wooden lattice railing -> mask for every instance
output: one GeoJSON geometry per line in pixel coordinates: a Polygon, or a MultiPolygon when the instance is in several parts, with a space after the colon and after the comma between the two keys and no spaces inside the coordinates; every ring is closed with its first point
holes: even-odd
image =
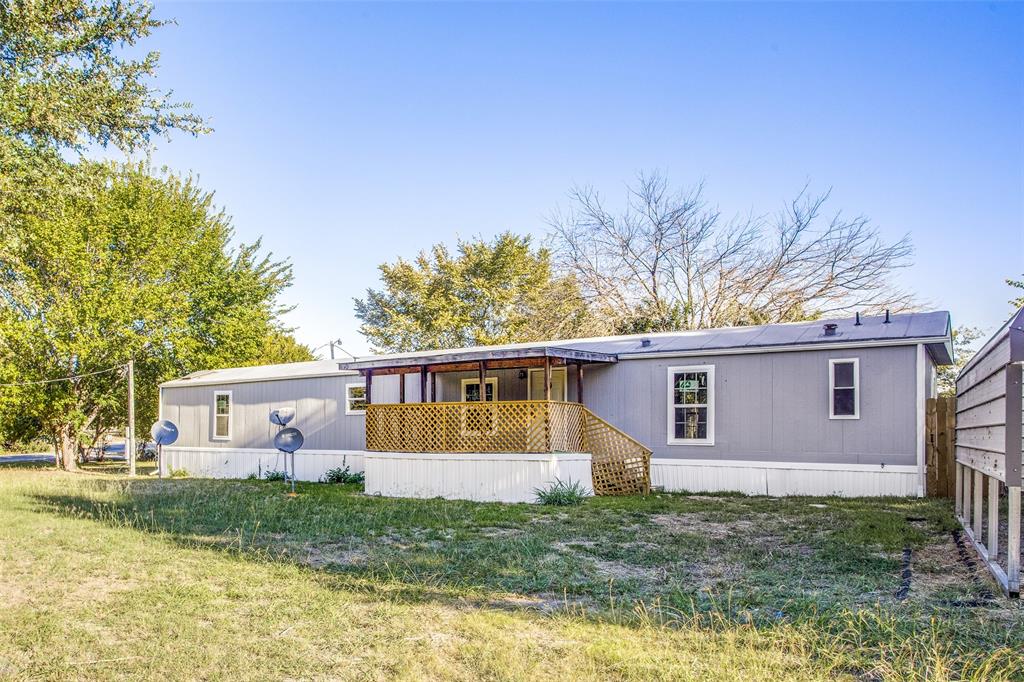
{"type": "Polygon", "coordinates": [[[646,494],[649,490],[650,450],[634,439],[602,420],[579,403],[552,401],[497,401],[491,402],[372,404],[367,407],[366,424],[367,450],[393,452],[502,453],[587,452],[591,454],[595,493],[603,495],[646,494]]]}

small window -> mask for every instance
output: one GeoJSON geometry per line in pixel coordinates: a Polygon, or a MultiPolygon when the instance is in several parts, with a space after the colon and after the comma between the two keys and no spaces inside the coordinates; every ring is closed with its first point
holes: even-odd
{"type": "Polygon", "coordinates": [[[214,393],[214,429],[213,438],[220,440],[229,440],[231,437],[231,423],[232,395],[230,391],[218,391],[214,393]]]}
{"type": "MultiPolygon", "coordinates": [[[[462,402],[480,402],[480,383],[478,379],[463,379],[461,383],[461,396],[462,402]]],[[[496,400],[497,390],[497,377],[485,378],[485,402],[492,402],[496,400]]]]}
{"type": "Polygon", "coordinates": [[[714,365],[708,365],[684,367],[671,367],[668,371],[669,384],[668,389],[669,421],[668,444],[701,445],[714,445],[714,365]]]}
{"type": "Polygon", "coordinates": [[[348,415],[354,415],[365,414],[367,405],[366,398],[366,388],[364,384],[348,384],[346,387],[346,408],[345,413],[348,415]]]}
{"type": "Polygon", "coordinates": [[[830,394],[829,413],[830,419],[859,419],[859,359],[829,359],[829,384],[830,394]]]}

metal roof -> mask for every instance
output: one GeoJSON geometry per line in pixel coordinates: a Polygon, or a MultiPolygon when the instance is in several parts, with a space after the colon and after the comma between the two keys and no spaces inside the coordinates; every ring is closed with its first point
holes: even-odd
{"type": "Polygon", "coordinates": [[[337,363],[344,369],[366,369],[480,360],[503,357],[550,356],[572,358],[573,354],[592,353],[596,361],[608,362],[657,354],[707,354],[731,352],[751,352],[836,346],[862,346],[925,343],[937,364],[952,363],[951,323],[948,311],[935,311],[895,314],[891,315],[889,324],[884,322],[884,316],[861,316],[859,326],[854,317],[804,322],[670,332],[511,344],[381,355],[337,363]],[[836,335],[825,336],[824,324],[836,324],[836,335]]]}
{"type": "Polygon", "coordinates": [[[177,379],[162,383],[161,387],[175,387],[280,380],[326,376],[351,376],[357,374],[355,371],[339,370],[337,360],[317,360],[315,361],[198,371],[177,379]]]}
{"type": "Polygon", "coordinates": [[[681,332],[668,332],[484,346],[371,356],[350,361],[328,360],[201,371],[161,384],[165,387],[238,383],[329,376],[349,376],[366,369],[460,362],[505,358],[558,357],[571,361],[608,362],[640,358],[651,355],[700,355],[766,352],[770,351],[924,343],[937,364],[952,364],[951,321],[947,311],[893,314],[886,325],[883,316],[861,316],[861,324],[856,326],[854,317],[804,322],[710,329],[681,332]],[[835,336],[825,336],[824,324],[837,324],[835,336]]]}

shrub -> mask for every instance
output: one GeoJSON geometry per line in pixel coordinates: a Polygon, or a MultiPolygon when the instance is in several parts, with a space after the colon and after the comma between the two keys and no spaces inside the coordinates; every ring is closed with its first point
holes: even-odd
{"type": "Polygon", "coordinates": [[[269,470],[264,473],[264,478],[268,481],[287,481],[287,473],[284,471],[273,470],[269,470]]]}
{"type": "Polygon", "coordinates": [[[320,479],[323,483],[337,484],[364,483],[365,477],[364,472],[352,472],[349,466],[330,468],[320,479]]]}
{"type": "Polygon", "coordinates": [[[189,477],[189,472],[185,469],[170,469],[170,478],[185,478],[189,477]]]}
{"type": "Polygon", "coordinates": [[[562,481],[557,479],[553,483],[544,488],[539,488],[534,490],[538,502],[545,505],[560,506],[574,506],[582,504],[592,493],[578,481],[562,481]]]}

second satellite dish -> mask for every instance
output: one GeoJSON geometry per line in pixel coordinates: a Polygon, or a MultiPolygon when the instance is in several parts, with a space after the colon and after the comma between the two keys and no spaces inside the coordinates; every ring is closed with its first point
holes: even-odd
{"type": "Polygon", "coordinates": [[[302,433],[295,427],[284,428],[274,436],[274,444],[277,449],[287,453],[293,453],[302,447],[304,440],[302,433]]]}
{"type": "Polygon", "coordinates": [[[295,409],[290,407],[282,407],[271,410],[269,417],[271,423],[281,426],[285,426],[295,418],[295,409]]]}

